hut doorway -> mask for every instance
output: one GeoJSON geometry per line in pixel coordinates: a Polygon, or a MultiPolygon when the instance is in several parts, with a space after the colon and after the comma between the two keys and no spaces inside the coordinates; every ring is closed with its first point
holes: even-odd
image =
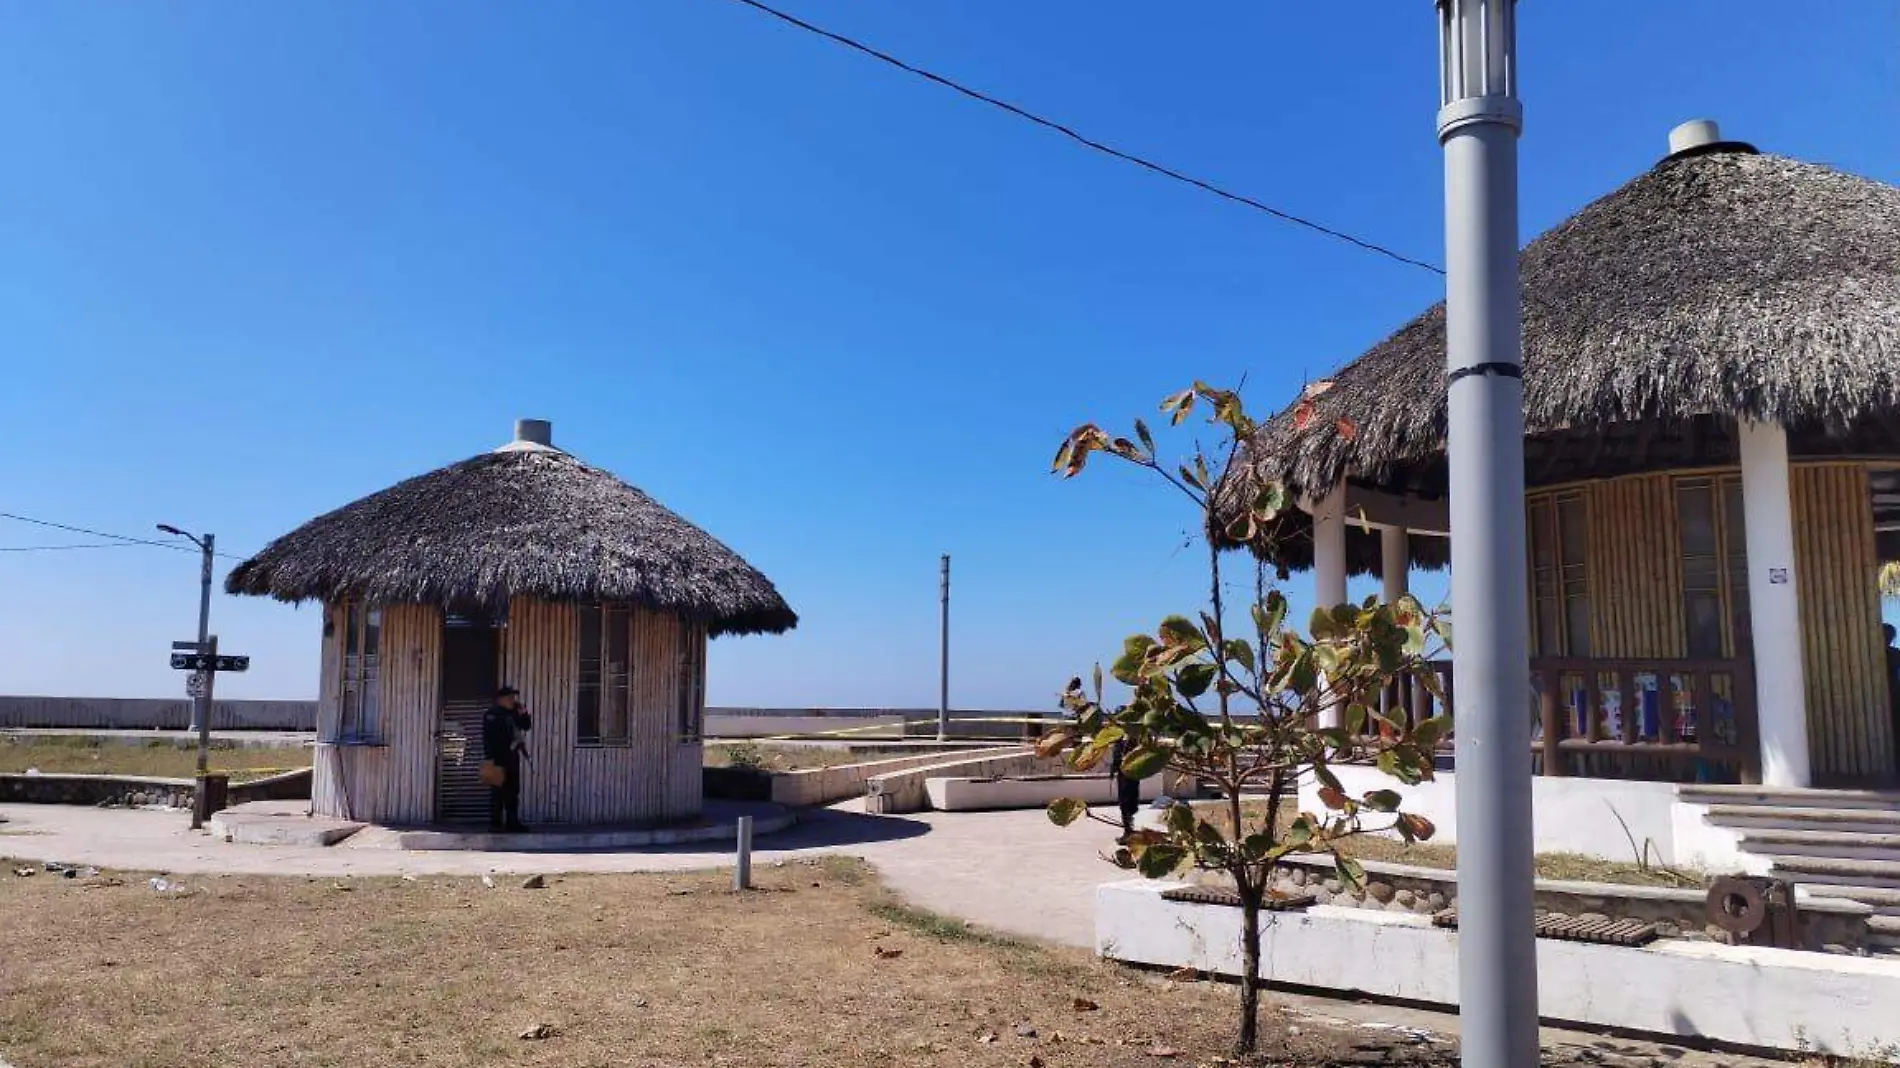
{"type": "Polygon", "coordinates": [[[494,621],[484,617],[447,615],[443,625],[441,706],[436,736],[444,743],[438,746],[435,797],[435,821],[443,823],[471,823],[487,821],[488,813],[488,791],[478,778],[482,755],[482,719],[499,685],[500,652],[499,631],[494,621]]]}

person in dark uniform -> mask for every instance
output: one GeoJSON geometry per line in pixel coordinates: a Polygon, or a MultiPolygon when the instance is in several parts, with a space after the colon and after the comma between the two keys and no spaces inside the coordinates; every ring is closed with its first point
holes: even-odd
{"type": "Polygon", "coordinates": [[[490,829],[524,832],[528,829],[519,819],[519,803],[522,765],[525,746],[525,733],[532,728],[531,717],[520,705],[517,689],[506,686],[497,692],[495,703],[483,714],[482,735],[484,758],[499,767],[504,777],[500,784],[490,786],[490,829]]]}
{"type": "Polygon", "coordinates": [[[1900,647],[1896,647],[1896,629],[1893,624],[1883,623],[1883,634],[1886,645],[1885,652],[1890,713],[1893,730],[1893,739],[1896,755],[1900,757],[1900,647]]]}
{"type": "Polygon", "coordinates": [[[1118,740],[1112,745],[1109,764],[1110,775],[1115,779],[1117,800],[1124,833],[1130,833],[1134,830],[1133,822],[1140,805],[1140,782],[1122,775],[1122,767],[1127,748],[1125,740],[1118,740]]]}

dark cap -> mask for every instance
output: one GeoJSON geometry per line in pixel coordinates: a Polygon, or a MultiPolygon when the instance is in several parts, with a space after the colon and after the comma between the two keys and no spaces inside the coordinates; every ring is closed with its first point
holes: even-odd
{"type": "Polygon", "coordinates": [[[499,698],[513,696],[519,696],[519,690],[511,686],[504,686],[496,691],[495,697],[499,698]]]}

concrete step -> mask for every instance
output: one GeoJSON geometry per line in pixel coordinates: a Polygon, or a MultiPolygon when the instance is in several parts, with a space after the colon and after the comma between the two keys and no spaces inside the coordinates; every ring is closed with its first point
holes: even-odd
{"type": "Polygon", "coordinates": [[[1900,888],[1900,861],[1864,860],[1847,860],[1775,854],[1771,858],[1772,874],[1804,884],[1819,884],[1890,889],[1900,888]]]}
{"type": "Polygon", "coordinates": [[[1746,832],[1784,830],[1819,831],[1900,835],[1900,813],[1867,808],[1815,808],[1736,804],[1709,805],[1705,819],[1709,823],[1746,832]]]}
{"type": "Polygon", "coordinates": [[[1863,886],[1811,884],[1802,884],[1801,889],[1815,898],[1833,898],[1857,901],[1873,908],[1877,917],[1900,917],[1900,889],[1867,887],[1863,886]]]}
{"type": "Polygon", "coordinates": [[[1677,799],[1692,804],[1765,806],[1775,808],[1866,809],[1900,813],[1900,792],[1872,790],[1842,790],[1775,788],[1756,786],[1721,785],[1683,785],[1678,788],[1677,799]]]}
{"type": "Polygon", "coordinates": [[[1777,829],[1744,831],[1738,844],[1743,851],[1765,856],[1794,856],[1843,860],[1887,861],[1900,862],[1900,833],[1886,834],[1828,830],[1777,829]]]}

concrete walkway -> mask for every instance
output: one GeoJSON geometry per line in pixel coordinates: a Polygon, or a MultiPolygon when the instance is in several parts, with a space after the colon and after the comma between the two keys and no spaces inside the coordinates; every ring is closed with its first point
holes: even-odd
{"type": "MultiPolygon", "coordinates": [[[[758,839],[755,865],[835,853],[860,857],[874,865],[894,891],[920,906],[998,930],[1080,947],[1092,946],[1094,887],[1121,874],[1101,857],[1112,848],[1113,829],[1092,823],[1057,829],[1040,810],[867,817],[857,800],[828,809],[807,811],[794,829],[758,839]]],[[[349,840],[333,847],[252,845],[224,842],[188,829],[188,816],[178,812],[0,804],[0,856],[178,875],[235,874],[359,876],[679,871],[729,866],[730,847],[575,853],[440,853],[352,847],[349,840]]]]}

